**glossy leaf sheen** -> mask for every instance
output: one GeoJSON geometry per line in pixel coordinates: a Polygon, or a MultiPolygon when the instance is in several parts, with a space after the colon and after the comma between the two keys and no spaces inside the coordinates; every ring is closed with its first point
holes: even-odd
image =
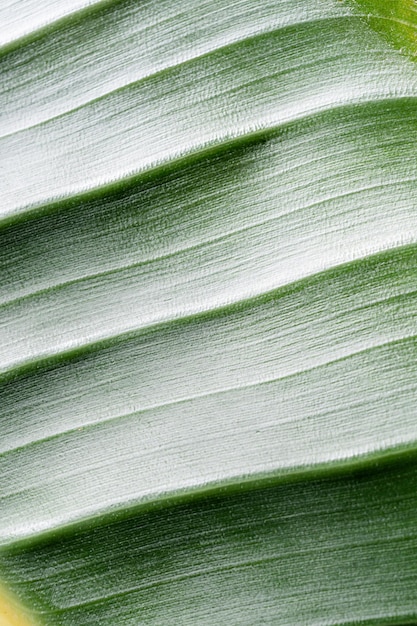
{"type": "Polygon", "coordinates": [[[39,12],[31,0],[2,5],[0,147],[2,162],[0,221],[0,569],[2,578],[36,622],[48,626],[199,624],[405,624],[417,619],[417,368],[417,124],[417,69],[413,61],[414,2],[348,4],[337,0],[222,0],[46,2],[39,12]]]}

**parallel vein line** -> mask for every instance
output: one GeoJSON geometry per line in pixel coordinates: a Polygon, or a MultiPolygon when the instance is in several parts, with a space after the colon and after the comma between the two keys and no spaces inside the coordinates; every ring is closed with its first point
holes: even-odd
{"type": "Polygon", "coordinates": [[[303,112],[278,122],[244,128],[234,133],[227,133],[206,142],[176,153],[163,160],[158,160],[125,173],[121,177],[111,179],[105,178],[95,185],[39,201],[33,204],[18,206],[11,213],[0,215],[0,230],[28,219],[46,214],[75,201],[87,201],[111,193],[135,182],[145,181],[158,179],[167,173],[196,163],[203,159],[223,153],[227,153],[230,149],[249,146],[257,142],[274,138],[278,133],[287,131],[302,124],[323,116],[329,113],[339,113],[347,110],[363,108],[378,107],[384,104],[388,106],[396,105],[407,102],[417,105],[417,93],[413,95],[384,94],[370,99],[361,96],[352,100],[330,102],[325,106],[303,112]]]}
{"type": "MultiPolygon", "coordinates": [[[[322,551],[323,547],[322,544],[312,548],[303,550],[299,549],[287,554],[283,553],[256,558],[237,561],[217,566],[208,567],[182,574],[174,575],[148,583],[130,587],[120,591],[82,602],[76,603],[55,609],[52,613],[57,614],[90,606],[98,605],[104,600],[122,598],[132,593],[136,593],[161,586],[169,585],[173,582],[191,579],[209,574],[215,574],[226,571],[238,569],[242,569],[286,559],[293,559],[294,555],[301,556],[313,556],[322,551]]],[[[380,545],[386,543],[400,543],[407,542],[416,538],[415,534],[410,535],[392,536],[388,538],[381,538],[351,542],[346,542],[338,544],[336,548],[332,547],[333,551],[342,552],[348,548],[352,549],[362,547],[371,547],[380,545]]],[[[291,595],[296,595],[305,594],[305,590],[301,590],[291,595]]],[[[322,585],[320,590],[323,591],[322,585]]]]}
{"type": "MultiPolygon", "coordinates": [[[[300,26],[309,26],[316,24],[326,23],[332,21],[357,21],[357,17],[349,15],[343,16],[331,16],[324,18],[318,18],[281,26],[277,26],[269,30],[263,30],[215,47],[205,52],[163,67],[136,80],[123,85],[92,99],[88,100],[77,106],[44,120],[0,136],[0,140],[44,126],[52,122],[66,117],[97,103],[110,98],[115,95],[131,89],[143,83],[154,80],[169,74],[176,69],[185,67],[203,59],[209,58],[214,55],[244,45],[249,42],[254,42],[259,39],[263,39],[281,32],[294,29],[300,26]]],[[[301,67],[308,67],[308,65],[316,65],[315,60],[307,64],[300,64],[301,67]]]]}
{"type": "Polygon", "coordinates": [[[26,301],[61,289],[93,280],[110,276],[157,262],[171,259],[191,251],[196,251],[220,242],[224,242],[238,234],[245,233],[257,228],[302,212],[343,198],[348,198],[378,189],[387,189],[402,184],[416,182],[416,177],[366,186],[353,190],[330,196],[279,214],[270,216],[263,220],[258,220],[239,228],[232,229],[226,232],[191,245],[178,248],[168,253],[146,258],[138,262],[121,265],[114,268],[80,276],[76,278],[51,285],[47,287],[29,292],[25,294],[0,303],[0,310],[19,304],[26,301]]]}
{"type": "MultiPolygon", "coordinates": [[[[361,355],[377,352],[395,345],[409,344],[417,339],[417,334],[410,334],[402,337],[375,344],[366,348],[352,351],[340,357],[319,363],[308,368],[304,368],[281,376],[253,381],[240,385],[220,389],[150,406],[139,410],[90,423],[86,422],[79,424],[75,427],[61,431],[47,437],[32,440],[20,446],[0,452],[0,458],[21,450],[59,439],[66,435],[76,433],[82,430],[95,430],[102,427],[106,427],[112,423],[164,409],[189,403],[195,401],[226,395],[232,392],[238,392],[271,385],[280,382],[290,380],[322,370],[340,363],[346,362],[361,355]]],[[[332,410],[326,410],[314,414],[318,416],[325,416],[332,410]]],[[[351,404],[351,407],[359,406],[364,402],[358,401],[351,404]]],[[[291,421],[293,417],[278,421],[282,424],[291,421]]],[[[3,493],[0,497],[0,501],[10,495],[3,493]]],[[[311,415],[306,415],[302,420],[310,419],[311,415]]],[[[387,397],[397,392],[388,392],[387,397]]],[[[73,474],[77,474],[81,470],[76,469],[73,474]]],[[[55,482],[56,478],[52,478],[49,482],[55,482]]],[[[415,388],[411,384],[410,389],[415,388]]],[[[84,466],[81,471],[85,470],[84,466]]]]}
{"type": "Polygon", "coordinates": [[[19,48],[32,43],[43,36],[48,34],[52,34],[54,31],[68,23],[87,17],[89,13],[98,12],[104,8],[111,5],[120,3],[120,0],[95,0],[95,1],[66,14],[59,16],[55,20],[43,24],[34,29],[20,35],[0,45],[0,58],[19,48]]]}
{"type": "MultiPolygon", "coordinates": [[[[81,343],[74,344],[58,351],[40,354],[35,358],[19,361],[0,371],[0,383],[5,383],[31,370],[49,366],[85,354],[91,353],[130,339],[140,334],[172,324],[184,323],[198,318],[216,317],[244,305],[264,301],[286,291],[290,288],[300,287],[307,282],[338,270],[348,269],[352,265],[356,265],[366,260],[386,254],[388,250],[384,250],[352,260],[346,263],[335,264],[316,273],[311,274],[269,290],[250,294],[232,302],[226,301],[218,304],[214,307],[179,313],[175,316],[166,317],[146,323],[139,327],[129,327],[122,331],[81,343]]],[[[411,244],[388,249],[390,253],[404,249],[411,249],[411,244]]]]}

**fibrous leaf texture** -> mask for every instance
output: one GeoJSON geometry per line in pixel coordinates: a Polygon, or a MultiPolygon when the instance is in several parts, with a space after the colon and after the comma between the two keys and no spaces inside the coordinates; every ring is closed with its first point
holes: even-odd
{"type": "Polygon", "coordinates": [[[417,77],[417,5],[415,0],[193,0],[44,0],[3,0],[1,9],[0,88],[0,581],[0,623],[48,626],[208,626],[417,624],[417,77]]]}

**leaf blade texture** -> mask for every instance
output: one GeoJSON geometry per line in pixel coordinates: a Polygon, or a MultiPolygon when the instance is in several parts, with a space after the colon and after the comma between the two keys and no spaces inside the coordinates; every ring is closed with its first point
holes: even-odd
{"type": "Polygon", "coordinates": [[[49,3],[35,16],[31,0],[5,4],[0,65],[2,76],[0,138],[2,165],[0,224],[0,507],[0,568],[2,580],[39,625],[133,624],[405,624],[417,619],[416,396],[417,70],[413,60],[414,4],[405,1],[392,9],[369,2],[279,1],[141,2],[124,1],[49,3]]]}

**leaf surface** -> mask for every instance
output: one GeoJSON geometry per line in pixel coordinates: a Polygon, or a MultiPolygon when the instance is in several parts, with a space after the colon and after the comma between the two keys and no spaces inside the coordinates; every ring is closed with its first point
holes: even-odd
{"type": "Polygon", "coordinates": [[[417,70],[412,58],[415,6],[409,1],[381,5],[315,0],[228,1],[133,1],[47,3],[35,17],[31,0],[2,6],[0,150],[2,154],[0,225],[0,569],[4,582],[36,623],[53,626],[164,624],[407,624],[417,620],[416,416],[417,298],[417,70]]]}

